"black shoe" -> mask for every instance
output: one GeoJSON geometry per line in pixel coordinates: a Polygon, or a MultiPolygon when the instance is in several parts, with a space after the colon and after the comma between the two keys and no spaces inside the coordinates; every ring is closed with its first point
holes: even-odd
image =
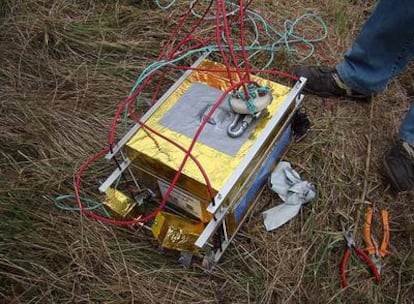
{"type": "Polygon", "coordinates": [[[296,143],[297,143],[304,139],[307,135],[310,129],[310,121],[303,107],[297,111],[293,117],[292,122],[292,128],[294,135],[294,139],[296,143]]]}
{"type": "Polygon", "coordinates": [[[403,191],[414,190],[414,148],[406,142],[400,142],[393,146],[384,156],[383,161],[385,172],[389,178],[392,186],[398,191],[403,191]]]}
{"type": "Polygon", "coordinates": [[[361,94],[350,89],[339,77],[337,73],[335,68],[324,66],[299,66],[295,71],[297,76],[307,78],[307,82],[305,86],[304,91],[321,97],[346,97],[354,99],[369,101],[372,95],[361,94]]]}

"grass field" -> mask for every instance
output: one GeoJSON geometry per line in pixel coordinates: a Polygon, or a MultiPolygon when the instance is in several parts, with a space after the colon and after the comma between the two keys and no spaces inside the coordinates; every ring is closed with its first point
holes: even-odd
{"type": "MultiPolygon", "coordinates": [[[[149,0],[122,1],[0,0],[0,303],[333,303],[414,303],[414,251],[413,240],[414,206],[412,193],[394,194],[382,176],[381,155],[395,139],[399,124],[414,94],[413,69],[391,82],[387,91],[366,104],[306,96],[305,107],[312,121],[312,131],[303,142],[293,145],[286,157],[304,178],[315,183],[318,190],[317,198],[303,209],[298,217],[274,232],[265,232],[260,213],[278,203],[277,196],[265,190],[259,204],[214,272],[207,275],[197,268],[184,269],[165,258],[139,229],[108,226],[74,213],[57,209],[51,198],[60,194],[73,193],[73,174],[85,159],[105,145],[108,137],[108,128],[120,100],[126,96],[139,73],[155,59],[178,19],[188,6],[187,0],[163,12],[149,0]],[[338,267],[344,246],[339,223],[340,218],[356,229],[358,244],[363,245],[361,228],[368,200],[378,208],[388,208],[391,214],[391,254],[387,257],[382,282],[375,283],[365,267],[354,259],[348,276],[351,286],[341,290],[338,267]]],[[[360,26],[373,8],[375,1],[343,0],[277,1],[253,1],[252,6],[281,29],[285,19],[294,19],[306,12],[316,13],[327,23],[329,31],[327,39],[315,45],[315,53],[306,63],[336,64],[357,34],[360,26]]],[[[86,191],[96,187],[107,170],[96,165],[88,174],[86,191]]],[[[275,68],[291,72],[294,63],[281,53],[275,68]]],[[[311,30],[311,24],[301,30],[311,30]]]]}

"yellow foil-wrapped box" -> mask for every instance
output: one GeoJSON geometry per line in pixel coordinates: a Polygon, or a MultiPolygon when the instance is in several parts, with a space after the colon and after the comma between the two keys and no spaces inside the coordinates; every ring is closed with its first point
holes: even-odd
{"type": "Polygon", "coordinates": [[[124,218],[132,216],[133,210],[137,203],[132,199],[120,191],[112,188],[108,188],[105,193],[106,193],[106,198],[104,202],[103,202],[106,207],[112,211],[116,216],[124,218]]]}
{"type": "Polygon", "coordinates": [[[151,229],[154,236],[160,243],[162,247],[179,251],[198,252],[198,248],[194,244],[197,239],[204,229],[204,225],[200,222],[196,221],[188,220],[182,217],[166,212],[159,212],[151,229]]]}

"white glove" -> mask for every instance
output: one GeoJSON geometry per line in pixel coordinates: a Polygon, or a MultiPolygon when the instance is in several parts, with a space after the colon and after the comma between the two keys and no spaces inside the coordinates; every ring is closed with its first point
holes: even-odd
{"type": "Polygon", "coordinates": [[[276,192],[285,203],[277,206],[268,210],[263,213],[264,224],[267,231],[274,230],[287,222],[296,216],[299,212],[301,206],[315,198],[316,192],[314,185],[306,181],[302,181],[298,173],[292,169],[290,164],[287,162],[281,161],[272,173],[270,179],[270,186],[272,190],[276,192]]]}

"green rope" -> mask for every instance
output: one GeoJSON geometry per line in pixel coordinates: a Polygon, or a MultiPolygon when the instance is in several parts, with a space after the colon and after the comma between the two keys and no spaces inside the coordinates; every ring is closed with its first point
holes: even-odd
{"type": "Polygon", "coordinates": [[[263,94],[267,94],[270,93],[270,88],[265,86],[258,86],[254,84],[251,83],[247,84],[246,88],[248,92],[248,98],[246,98],[246,94],[245,93],[244,88],[240,88],[236,91],[231,93],[227,98],[228,104],[231,109],[230,98],[235,98],[240,99],[246,102],[249,113],[253,115],[257,112],[257,108],[255,104],[254,105],[254,100],[259,96],[263,94]]]}
{"type": "Polygon", "coordinates": [[[169,10],[167,9],[171,8],[174,4],[175,6],[176,0],[170,1],[171,2],[166,5],[162,5],[159,0],[154,0],[154,1],[159,8],[163,10],[169,10]]]}
{"type": "MultiPolygon", "coordinates": [[[[79,212],[82,210],[78,207],[68,206],[64,204],[60,203],[63,201],[76,199],[76,195],[67,194],[69,195],[61,195],[56,197],[52,199],[56,207],[62,210],[67,211],[72,211],[79,212]]],[[[89,211],[92,211],[101,208],[101,209],[106,217],[109,218],[111,217],[107,210],[104,208],[103,204],[94,200],[87,198],[81,198],[81,201],[88,205],[85,209],[89,211]]]]}

